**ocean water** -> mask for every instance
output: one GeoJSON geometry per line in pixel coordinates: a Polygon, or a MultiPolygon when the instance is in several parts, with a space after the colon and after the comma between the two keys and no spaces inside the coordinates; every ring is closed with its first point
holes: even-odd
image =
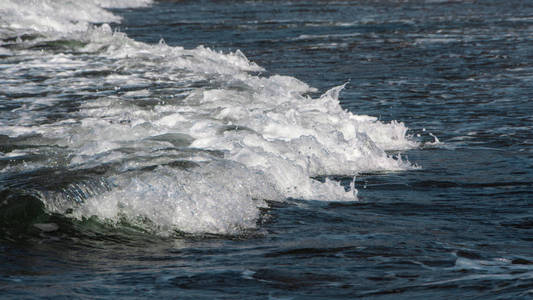
{"type": "Polygon", "coordinates": [[[0,299],[70,298],[273,299],[533,299],[533,3],[518,0],[456,1],[423,0],[417,1],[297,1],[1,0],[0,5],[0,299]]]}

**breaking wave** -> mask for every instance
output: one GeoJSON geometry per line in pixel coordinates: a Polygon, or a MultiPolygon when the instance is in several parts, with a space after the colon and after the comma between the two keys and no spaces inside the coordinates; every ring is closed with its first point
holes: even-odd
{"type": "Polygon", "coordinates": [[[407,127],[401,122],[384,123],[371,116],[353,114],[339,106],[339,95],[345,85],[334,87],[315,99],[309,95],[318,91],[296,78],[276,75],[266,76],[263,68],[248,60],[242,52],[222,53],[200,46],[191,50],[161,43],[152,45],[136,41],[121,32],[113,31],[109,24],[120,22],[120,17],[105,9],[147,6],[149,1],[94,0],[90,1],[7,1],[0,2],[0,51],[2,73],[0,99],[0,173],[4,179],[2,189],[22,188],[36,192],[47,211],[82,219],[94,216],[109,221],[125,218],[162,234],[174,231],[234,234],[243,229],[255,228],[261,209],[267,207],[266,200],[283,201],[288,198],[330,201],[352,201],[357,199],[357,190],[329,179],[317,180],[313,178],[330,175],[354,176],[363,172],[404,170],[414,168],[408,161],[387,154],[387,150],[406,150],[419,145],[407,135],[407,127]]]}

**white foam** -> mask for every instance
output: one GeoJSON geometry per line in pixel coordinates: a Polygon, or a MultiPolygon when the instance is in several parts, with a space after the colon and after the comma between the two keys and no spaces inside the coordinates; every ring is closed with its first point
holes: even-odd
{"type": "Polygon", "coordinates": [[[92,2],[101,7],[106,8],[124,8],[141,7],[149,5],[154,1],[151,0],[92,0],[92,2]]]}
{"type": "MultiPolygon", "coordinates": [[[[161,234],[170,234],[177,229],[190,233],[203,232],[230,234],[236,233],[245,228],[255,228],[260,207],[267,207],[263,199],[282,201],[281,197],[262,173],[252,171],[244,166],[228,161],[213,161],[203,167],[192,170],[182,170],[165,167],[159,167],[151,172],[142,174],[138,176],[118,176],[113,180],[118,187],[109,192],[93,197],[82,206],[74,211],[74,215],[80,218],[94,215],[110,220],[117,220],[117,216],[124,216],[131,222],[140,226],[153,225],[147,227],[161,234]]],[[[56,203],[62,203],[61,207],[48,207],[53,210],[63,210],[68,207],[68,203],[61,202],[56,199],[56,203]]]]}
{"type": "MultiPolygon", "coordinates": [[[[17,109],[1,116],[0,133],[13,137],[36,136],[58,146],[65,159],[53,163],[66,169],[108,168],[105,180],[111,182],[109,189],[83,192],[85,196],[73,202],[60,191],[51,191],[43,197],[49,210],[61,213],[72,207],[75,218],[87,218],[94,215],[115,223],[122,217],[163,234],[176,230],[192,232],[234,233],[243,228],[254,228],[266,200],[282,201],[288,197],[329,201],[356,201],[357,190],[347,190],[337,182],[328,179],[321,183],[311,177],[330,175],[353,176],[363,172],[411,169],[409,162],[389,156],[385,151],[410,149],[419,145],[407,136],[407,127],[399,122],[384,123],[371,116],[356,115],[343,109],[339,103],[339,96],[345,85],[334,87],[316,99],[305,95],[315,89],[293,77],[276,75],[268,77],[256,75],[264,69],[248,60],[242,52],[222,53],[200,46],[194,49],[167,46],[164,42],[150,45],[132,40],[123,33],[112,31],[110,25],[90,26],[94,22],[114,22],[120,19],[101,7],[118,7],[127,2],[94,0],[82,2],[42,1],[25,16],[20,11],[31,2],[2,1],[0,15],[16,10],[14,18],[23,30],[30,28],[54,38],[58,34],[83,43],[75,47],[79,54],[65,54],[23,50],[19,54],[25,57],[23,73],[47,77],[41,84],[25,80],[18,62],[7,63],[4,72],[13,81],[6,82],[6,90],[13,94],[20,90],[35,93],[46,91],[45,96],[20,98],[12,103],[20,104],[17,109]],[[50,110],[63,111],[64,104],[76,108],[64,118],[42,116],[50,110]],[[155,97],[161,86],[169,86],[164,100],[155,97]],[[79,14],[66,14],[66,10],[82,10],[86,5],[88,9],[79,14]],[[58,96],[66,93],[77,95],[66,100],[58,96]],[[94,72],[106,75],[86,76],[83,72],[94,72]],[[42,23],[48,11],[50,20],[42,23]],[[44,105],[49,109],[36,110],[44,105]]],[[[132,2],[141,5],[148,1],[132,2]]]]}
{"type": "Polygon", "coordinates": [[[0,14],[2,17],[2,28],[8,28],[31,29],[39,32],[43,32],[52,30],[61,32],[79,30],[85,30],[88,23],[119,22],[121,18],[102,8],[120,8],[145,6],[150,4],[151,0],[89,0],[79,1],[57,0],[4,0],[0,2],[0,14]]]}

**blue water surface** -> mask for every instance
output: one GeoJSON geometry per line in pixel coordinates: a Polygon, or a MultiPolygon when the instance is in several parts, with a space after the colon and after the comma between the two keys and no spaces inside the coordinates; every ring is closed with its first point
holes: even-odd
{"type": "MultiPolygon", "coordinates": [[[[466,1],[376,1],[162,1],[145,8],[112,10],[125,20],[112,26],[137,41],[154,44],[163,39],[167,45],[194,48],[201,45],[223,52],[241,50],[250,60],[265,68],[264,75],[279,74],[295,77],[318,89],[316,95],[347,82],[340,99],[342,107],[354,113],[376,116],[382,121],[402,120],[420,144],[419,148],[398,154],[420,168],[406,171],[360,174],[354,179],[360,201],[348,202],[305,201],[298,199],[270,203],[263,211],[257,230],[229,236],[207,235],[157,236],[127,228],[111,228],[96,221],[79,223],[53,215],[46,222],[57,224],[61,230],[34,230],[16,238],[14,234],[5,235],[0,244],[0,298],[92,298],[249,299],[526,299],[533,297],[533,73],[533,3],[518,0],[466,1]]],[[[348,188],[353,177],[333,177],[348,188]]]]}

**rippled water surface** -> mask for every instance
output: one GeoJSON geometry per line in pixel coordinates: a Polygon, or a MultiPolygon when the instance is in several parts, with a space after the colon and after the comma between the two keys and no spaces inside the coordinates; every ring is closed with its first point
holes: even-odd
{"type": "Polygon", "coordinates": [[[533,295],[533,5],[526,1],[160,1],[4,1],[0,7],[0,298],[73,298],[268,299],[530,299],[533,295]]]}

